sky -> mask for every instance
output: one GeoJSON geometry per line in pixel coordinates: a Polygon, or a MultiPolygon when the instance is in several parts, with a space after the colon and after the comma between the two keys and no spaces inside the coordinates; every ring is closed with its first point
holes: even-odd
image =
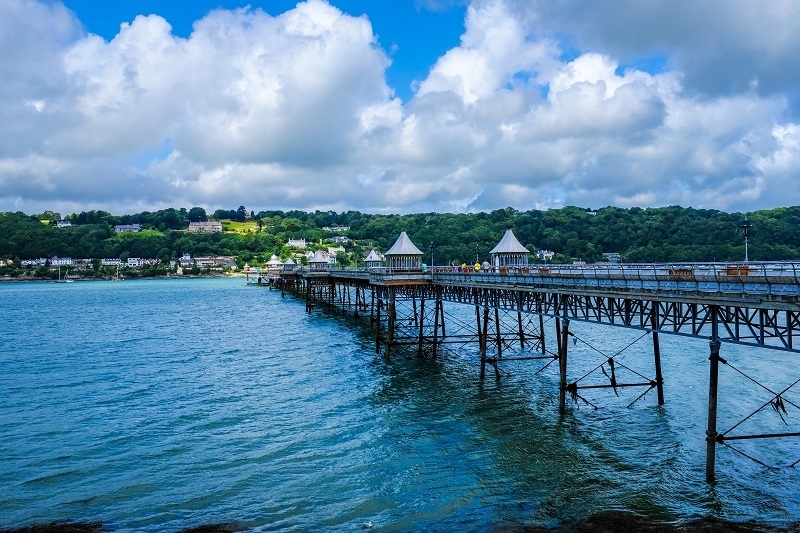
{"type": "Polygon", "coordinates": [[[254,0],[247,4],[233,0],[115,0],[0,0],[0,211],[73,213],[97,209],[122,214],[176,207],[215,209],[358,211],[370,213],[475,212],[511,207],[519,209],[683,206],[743,213],[800,204],[800,2],[793,0],[398,0],[254,0]]]}

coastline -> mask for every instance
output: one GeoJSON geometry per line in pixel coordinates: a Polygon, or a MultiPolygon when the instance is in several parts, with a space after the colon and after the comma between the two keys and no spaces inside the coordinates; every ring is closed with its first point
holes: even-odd
{"type": "MultiPolygon", "coordinates": [[[[187,279],[240,277],[245,278],[246,274],[237,272],[237,273],[204,274],[198,275],[179,275],[175,274],[166,276],[138,276],[125,278],[125,280],[142,280],[187,279]]],[[[41,282],[50,283],[55,281],[54,279],[28,276],[29,277],[22,276],[20,277],[0,277],[0,282],[41,282]]],[[[104,277],[95,278],[91,277],[69,278],[76,282],[109,281],[112,278],[104,277]]]]}

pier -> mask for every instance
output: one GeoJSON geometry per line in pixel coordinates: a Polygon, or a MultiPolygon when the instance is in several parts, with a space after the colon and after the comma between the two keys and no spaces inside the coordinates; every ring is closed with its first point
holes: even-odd
{"type": "Polygon", "coordinates": [[[430,267],[421,263],[422,252],[400,241],[394,256],[387,251],[387,265],[340,269],[326,263],[310,261],[308,268],[275,268],[257,273],[258,284],[304,300],[307,313],[319,309],[348,314],[367,321],[375,333],[375,351],[387,359],[400,350],[435,359],[442,350],[473,349],[479,356],[479,377],[484,380],[488,370],[500,379],[500,365],[512,361],[534,361],[546,367],[557,364],[559,379],[559,411],[565,413],[569,399],[594,405],[581,395],[585,389],[635,388],[643,391],[628,407],[655,389],[659,406],[665,403],[659,334],[666,334],[708,339],[709,375],[705,473],[707,481],[714,482],[717,447],[723,446],[764,464],[735,448],[735,441],[800,437],[800,430],[743,434],[735,432],[742,423],[766,407],[787,413],[786,406],[800,409],[786,394],[800,382],[800,373],[790,386],[777,390],[746,376],[769,393],[770,401],[724,432],[717,427],[717,407],[721,397],[719,378],[721,367],[729,367],[722,348],[726,343],[786,352],[792,356],[800,351],[800,262],[560,265],[527,265],[527,260],[514,263],[505,249],[498,252],[489,268],[430,267]],[[637,378],[630,381],[616,379],[623,366],[611,355],[599,369],[606,382],[585,384],[585,376],[575,379],[569,372],[569,341],[577,342],[570,328],[572,320],[637,330],[652,338],[652,367],[644,371],[624,368],[637,378]],[[473,310],[465,320],[464,305],[473,310]],[[449,311],[456,303],[460,312],[449,311]]]}

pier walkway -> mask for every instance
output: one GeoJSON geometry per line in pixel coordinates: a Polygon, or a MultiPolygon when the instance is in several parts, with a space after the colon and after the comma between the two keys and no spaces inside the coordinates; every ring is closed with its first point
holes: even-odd
{"type": "MultiPolygon", "coordinates": [[[[452,267],[425,267],[418,269],[316,267],[248,273],[248,280],[305,299],[307,312],[318,308],[337,309],[369,320],[376,333],[376,351],[388,358],[393,350],[413,349],[419,357],[435,355],[446,347],[476,345],[480,355],[480,376],[484,378],[487,366],[493,367],[499,379],[498,365],[507,361],[540,360],[558,363],[560,380],[559,409],[564,413],[568,397],[580,398],[581,389],[639,387],[646,389],[631,405],[655,388],[661,405],[664,401],[659,332],[707,339],[709,343],[709,370],[706,479],[713,482],[717,444],[731,447],[731,441],[800,436],[800,426],[793,431],[740,435],[717,431],[717,410],[720,366],[728,363],[719,353],[722,342],[789,352],[791,357],[800,350],[800,262],[765,262],[761,263],[713,263],[550,265],[465,271],[452,267]],[[569,380],[568,352],[571,320],[637,329],[653,337],[653,376],[625,384],[616,378],[614,356],[608,358],[608,383],[588,385],[569,380]],[[445,311],[445,302],[474,308],[474,322],[445,311]],[[555,350],[548,350],[544,319],[554,320],[555,350]]],[[[780,392],[756,383],[770,393],[766,404],[785,411],[787,406],[800,412],[800,402],[793,402],[788,394],[799,379],[780,392]]]]}

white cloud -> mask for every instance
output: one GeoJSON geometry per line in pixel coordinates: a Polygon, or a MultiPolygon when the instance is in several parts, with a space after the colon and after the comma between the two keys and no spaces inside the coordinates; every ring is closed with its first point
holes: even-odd
{"type": "Polygon", "coordinates": [[[702,3],[675,2],[706,23],[702,31],[680,16],[673,4],[616,1],[613,13],[600,12],[590,3],[474,0],[468,8],[461,44],[441,55],[408,103],[395,98],[384,77],[390,60],[378,46],[368,18],[348,16],[321,0],[310,0],[275,18],[259,10],[213,11],[197,22],[189,38],[175,37],[166,21],[155,15],[137,17],[110,41],[80,33],[80,23],[63,6],[27,0],[10,0],[0,5],[0,75],[15,82],[0,85],[0,209],[78,211],[97,207],[115,212],[198,205],[212,209],[243,205],[258,209],[357,209],[369,212],[455,211],[516,207],[681,205],[732,210],[747,210],[800,203],[800,191],[796,187],[800,157],[792,73],[778,73],[796,65],[795,4],[774,2],[754,28],[742,26],[752,8],[743,4],[702,3]],[[666,68],[654,73],[629,66],[655,52],[666,55],[666,68]],[[761,55],[768,64],[733,64],[742,49],[745,59],[761,55]],[[716,74],[728,79],[726,91],[717,90],[709,80],[716,74]],[[566,22],[574,15],[576,33],[566,22]],[[702,45],[718,43],[713,53],[702,45]]]}

